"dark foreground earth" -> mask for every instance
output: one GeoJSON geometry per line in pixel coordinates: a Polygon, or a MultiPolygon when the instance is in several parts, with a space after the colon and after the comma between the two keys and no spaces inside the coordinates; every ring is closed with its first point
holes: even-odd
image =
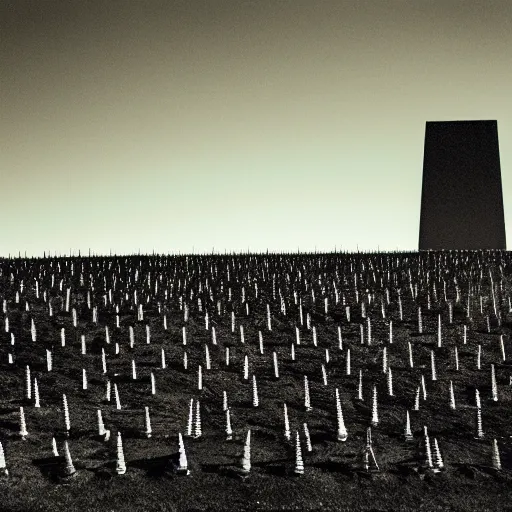
{"type": "Polygon", "coordinates": [[[0,440],[3,444],[9,476],[0,478],[0,511],[62,510],[135,511],[154,510],[411,510],[512,511],[512,359],[510,298],[511,253],[504,252],[422,254],[400,254],[260,255],[171,257],[0,259],[0,302],[6,301],[7,315],[2,312],[0,354],[0,440]],[[177,475],[178,433],[186,433],[190,398],[201,402],[202,437],[184,439],[191,475],[177,475]],[[62,479],[62,457],[52,456],[52,436],[63,456],[63,392],[68,398],[71,427],[68,444],[77,473],[72,479],[62,479]],[[364,472],[362,453],[371,416],[371,395],[374,383],[378,391],[379,424],[372,429],[373,446],[380,472],[364,472]],[[438,442],[446,469],[436,474],[427,469],[422,446],[424,425],[438,442]],[[38,381],[41,409],[23,397],[26,364],[38,381]],[[245,480],[238,474],[247,428],[251,429],[251,472],[245,480]],[[339,389],[348,441],[337,441],[335,388],[339,389]],[[484,439],[475,440],[475,387],[481,392],[484,439]],[[127,473],[116,475],[116,432],[122,433],[127,473]],[[227,390],[234,439],[227,442],[221,392],[227,390]],[[120,388],[121,411],[105,399],[107,377],[120,388]],[[381,359],[385,345],[393,377],[394,397],[389,397],[381,359]],[[295,477],[295,433],[299,429],[305,473],[295,477]],[[421,375],[425,376],[428,397],[416,412],[412,410],[421,375]],[[97,409],[101,408],[105,425],[113,434],[108,443],[97,437],[97,409]],[[502,470],[492,469],[492,439],[498,439],[502,470]],[[293,442],[284,440],[283,405],[287,403],[293,442]],[[312,411],[304,411],[304,374],[309,378],[312,411]],[[20,438],[19,407],[24,406],[28,435],[25,441],[20,438]],[[499,401],[491,399],[491,364],[495,364],[499,401]],[[98,306],[98,324],[93,323],[86,299],[92,280],[91,307],[98,306]],[[414,442],[404,440],[405,416],[409,409],[414,442]],[[145,438],[144,407],[150,407],[152,438],[145,438]],[[252,407],[252,373],[257,375],[259,407],[252,407]],[[449,323],[442,278],[446,278],[447,299],[453,303],[453,324],[449,323]],[[313,450],[307,453],[302,423],[308,422],[313,450]],[[289,356],[297,325],[301,331],[300,345],[295,344],[295,362],[289,356]],[[437,314],[442,313],[442,347],[437,348],[437,314]],[[144,306],[144,320],[138,321],[133,291],[144,306]],[[437,381],[431,381],[430,351],[435,351],[437,381]],[[361,316],[361,300],[371,321],[371,343],[367,339],[367,319],[361,316]],[[449,380],[454,384],[456,410],[449,409],[449,380]],[[302,298],[304,325],[300,324],[299,308],[295,303],[293,290],[302,298]],[[356,400],[360,368],[363,372],[363,401],[356,400]],[[278,353],[280,378],[274,379],[272,352],[278,353]],[[317,348],[306,324],[307,312],[317,333],[317,348]],[[203,391],[197,389],[197,365],[203,367],[203,391]],[[466,315],[469,281],[472,285],[471,318],[466,315]],[[418,333],[417,304],[423,311],[423,334],[418,333]],[[407,341],[413,343],[414,369],[409,367],[407,341]],[[47,372],[46,349],[53,350],[53,370],[47,372]],[[249,380],[243,380],[244,355],[249,354],[249,380]],[[409,269],[419,292],[413,299],[409,286],[409,269]],[[213,368],[205,369],[205,343],[209,347],[213,368]],[[478,344],[482,346],[482,370],[475,369],[478,344]],[[102,373],[101,347],[107,352],[107,376],[102,373]],[[272,312],[272,331],[267,331],[266,304],[272,312]],[[493,306],[489,268],[492,273],[498,318],[493,306]],[[156,375],[156,395],[151,396],[150,371],[156,375]],[[88,390],[82,390],[82,368],[88,372],[88,390]],[[351,375],[346,375],[347,348],[351,350],[351,375]],[[135,346],[130,350],[128,328],[134,327],[135,346]],[[69,313],[65,311],[66,287],[71,286],[69,313]],[[262,330],[265,353],[259,354],[258,333],[262,330]],[[137,363],[137,381],[131,379],[131,359],[137,363]],[[87,354],[82,356],[80,335],[86,335],[87,354]],[[38,329],[36,341],[31,341],[31,318],[38,329]],[[454,368],[454,346],[459,350],[459,372],[454,368]],[[187,322],[178,297],[191,309],[187,322]],[[326,364],[328,385],[322,383],[321,365],[326,364]],[[60,345],[60,327],[66,330],[66,347],[60,345]],[[397,288],[401,289],[403,322],[399,312],[397,288]],[[161,348],[165,348],[167,368],[161,369],[161,348]],[[503,362],[499,335],[503,334],[506,358],[503,362]],[[77,309],[78,326],[73,328],[72,307],[77,309]],[[231,332],[231,309],[236,315],[235,333],[231,332]],[[393,344],[389,343],[389,320],[393,320],[393,344]],[[230,366],[225,365],[225,347],[230,347],[230,366]],[[286,304],[286,316],[281,312],[280,289],[286,304]],[[342,331],[343,349],[338,348],[338,325],[342,331]],[[354,286],[354,272],[358,273],[358,304],[354,286]],[[463,324],[468,326],[467,344],[463,345],[463,324]],[[187,350],[188,370],[183,369],[183,350],[187,350]],[[204,310],[209,311],[209,331],[205,329],[204,310]],[[113,305],[103,303],[111,288],[113,305]],[[105,343],[105,324],[109,326],[110,344],[105,343]],[[212,344],[211,326],[215,326],[217,345],[212,344]],[[455,275],[460,291],[460,302],[456,302],[455,275]],[[324,313],[324,296],[329,298],[329,313],[324,313]],[[24,287],[16,304],[16,293],[23,279],[24,287]],[[187,345],[183,346],[182,327],[187,329],[187,345]],[[244,326],[245,343],[240,342],[240,324],[244,326]],[[120,328],[116,328],[116,304],[119,308],[120,328]],[[4,330],[4,317],[9,316],[9,333],[4,330]],[[343,299],[352,311],[348,322],[343,299]],[[146,341],[146,325],[150,325],[151,341],[146,341]],[[330,362],[325,364],[325,348],[329,348],[330,362]],[[336,305],[333,279],[340,295],[336,305]],[[386,318],[382,318],[381,301],[385,302],[386,318]],[[431,310],[427,306],[427,292],[431,292],[431,310]],[[390,303],[386,302],[385,286],[389,287],[390,303]],[[15,364],[8,364],[8,354],[12,352],[15,364]],[[427,290],[425,270],[431,271],[427,290]],[[54,315],[48,316],[50,296],[54,315]],[[250,314],[242,300],[242,286],[250,314]],[[369,304],[367,291],[376,294],[369,304]],[[162,326],[166,311],[168,330],[162,326]],[[35,277],[40,289],[36,299],[35,277]],[[432,295],[434,281],[438,300],[432,295]],[[365,336],[361,344],[360,324],[365,336]]]}

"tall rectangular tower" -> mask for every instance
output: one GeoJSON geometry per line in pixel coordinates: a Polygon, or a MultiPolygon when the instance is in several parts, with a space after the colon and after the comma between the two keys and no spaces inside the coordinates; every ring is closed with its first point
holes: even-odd
{"type": "Polygon", "coordinates": [[[426,122],[424,150],[423,174],[419,236],[419,250],[490,249],[506,249],[506,239],[497,125],[497,120],[451,121],[426,122]]]}

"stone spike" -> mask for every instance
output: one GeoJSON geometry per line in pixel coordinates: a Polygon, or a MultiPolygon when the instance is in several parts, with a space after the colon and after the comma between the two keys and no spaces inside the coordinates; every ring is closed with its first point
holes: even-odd
{"type": "Polygon", "coordinates": [[[388,367],[387,379],[388,393],[389,396],[394,396],[393,392],[393,388],[392,373],[391,367],[388,367]]]}
{"type": "Polygon", "coordinates": [[[306,422],[303,425],[306,442],[307,451],[310,452],[312,451],[312,447],[309,430],[306,422]]]}
{"type": "Polygon", "coordinates": [[[23,441],[24,440],[25,440],[28,435],[28,432],[26,426],[24,411],[23,407],[20,407],[20,435],[23,441]]]}
{"type": "Polygon", "coordinates": [[[145,429],[145,434],[147,438],[151,438],[152,433],[150,417],[149,411],[149,407],[147,406],[145,406],[145,425],[146,431],[145,429]]]}
{"type": "Polygon", "coordinates": [[[431,350],[431,380],[433,381],[437,381],[436,369],[435,364],[435,357],[434,352],[435,351],[431,350]]]}
{"type": "Polygon", "coordinates": [[[197,399],[196,404],[195,424],[194,427],[194,438],[198,439],[197,438],[201,437],[202,433],[201,426],[200,405],[200,401],[198,400],[197,399]]]}
{"type": "Polygon", "coordinates": [[[137,380],[136,364],[134,359],[132,359],[132,378],[133,380],[137,380]]]}
{"type": "Polygon", "coordinates": [[[420,386],[418,386],[416,393],[414,406],[413,410],[416,411],[420,410],[419,409],[420,399],[420,386]]]}
{"type": "Polygon", "coordinates": [[[231,423],[230,410],[228,407],[225,412],[226,412],[226,440],[228,441],[232,440],[232,430],[231,423]]]}
{"type": "Polygon", "coordinates": [[[371,425],[375,427],[376,426],[378,425],[379,421],[378,417],[377,400],[377,390],[375,384],[373,390],[372,411],[372,416],[371,425]]]}
{"type": "Polygon", "coordinates": [[[344,442],[348,439],[348,434],[344,422],[338,388],[335,389],[336,397],[336,401],[337,423],[337,440],[344,442]]]}
{"type": "Polygon", "coordinates": [[[253,407],[258,407],[259,405],[258,391],[257,388],[256,376],[254,373],[252,377],[253,383],[253,407]]]}
{"type": "Polygon", "coordinates": [[[166,364],[165,351],[163,347],[161,350],[161,367],[162,369],[166,369],[166,364]]]}
{"type": "Polygon", "coordinates": [[[312,409],[310,402],[309,387],[307,376],[305,374],[304,379],[304,403],[306,411],[311,411],[312,409]]]}
{"type": "Polygon", "coordinates": [[[250,448],[251,434],[251,430],[249,429],[247,433],[246,441],[245,442],[243,455],[242,462],[242,471],[245,473],[249,473],[251,469],[251,453],[250,448]]]}
{"type": "Polygon", "coordinates": [[[304,474],[304,463],[303,463],[301,447],[300,442],[299,431],[296,431],[296,455],[294,472],[296,475],[300,475],[304,474]]]}
{"type": "Polygon", "coordinates": [[[457,409],[456,408],[455,399],[454,394],[453,383],[450,379],[450,408],[453,410],[457,409]]]}
{"type": "Polygon", "coordinates": [[[30,368],[28,364],[26,367],[26,398],[27,400],[31,400],[31,383],[30,368]]]}
{"type": "Polygon", "coordinates": [[[278,363],[277,354],[274,350],[273,355],[274,372],[274,376],[277,380],[279,378],[279,374],[278,363]]]}
{"type": "Polygon", "coordinates": [[[0,472],[7,476],[9,475],[9,469],[8,471],[7,466],[5,463],[5,457],[4,448],[0,442],[0,472]]]}
{"type": "Polygon", "coordinates": [[[497,440],[498,439],[494,439],[493,441],[492,456],[492,462],[493,468],[497,470],[502,470],[500,455],[497,440]]]}
{"type": "Polygon", "coordinates": [[[428,435],[425,435],[425,440],[424,438],[425,443],[426,457],[426,461],[429,468],[432,468],[433,466],[432,456],[430,442],[428,435]]]}
{"type": "Polygon", "coordinates": [[[67,399],[65,394],[63,394],[63,407],[64,421],[66,430],[66,434],[69,434],[70,426],[70,421],[68,405],[67,399]]]}
{"type": "Polygon", "coordinates": [[[34,378],[34,394],[35,402],[34,407],[36,408],[40,408],[40,402],[38,386],[37,379],[38,378],[34,378]]]}
{"type": "Polygon", "coordinates": [[[351,354],[350,349],[347,349],[346,362],[346,375],[349,376],[351,375],[351,354]]]}
{"type": "Polygon", "coordinates": [[[55,437],[53,437],[52,440],[52,452],[55,457],[58,457],[59,455],[57,448],[57,445],[55,437]]]}
{"type": "Polygon", "coordinates": [[[186,455],[185,448],[183,440],[182,435],[181,433],[178,434],[179,438],[179,464],[177,469],[178,473],[185,475],[190,475],[190,471],[188,468],[188,463],[186,455]]]}
{"type": "Polygon", "coordinates": [[[248,369],[248,355],[246,354],[244,358],[244,371],[243,376],[244,380],[248,380],[248,374],[249,376],[248,369]]]}
{"type": "Polygon", "coordinates": [[[117,453],[116,472],[118,475],[122,475],[126,473],[126,467],[123,449],[121,434],[122,433],[118,432],[117,441],[117,453]]]}
{"type": "Polygon", "coordinates": [[[363,373],[361,368],[359,374],[358,394],[358,400],[359,400],[363,401],[363,373]]]}
{"type": "Polygon", "coordinates": [[[150,374],[151,390],[151,394],[154,395],[156,394],[156,384],[154,372],[151,372],[150,374]]]}
{"type": "Polygon", "coordinates": [[[476,431],[477,429],[476,439],[482,439],[484,436],[482,425],[482,421],[481,410],[482,409],[478,408],[476,410],[476,431]]]}
{"type": "Polygon", "coordinates": [[[286,440],[290,441],[291,434],[290,431],[289,421],[287,407],[285,402],[284,404],[284,413],[285,435],[286,440]]]}
{"type": "Polygon", "coordinates": [[[444,468],[444,464],[442,459],[437,440],[438,439],[434,438],[434,457],[435,455],[434,464],[434,472],[438,472],[444,468]]]}
{"type": "Polygon", "coordinates": [[[409,411],[406,411],[406,419],[405,436],[405,440],[408,441],[413,441],[413,437],[411,429],[409,411]]]}
{"type": "Polygon", "coordinates": [[[190,400],[189,411],[189,413],[187,429],[187,436],[192,436],[193,420],[193,410],[194,412],[193,406],[194,400],[192,397],[190,400]]]}
{"type": "Polygon", "coordinates": [[[71,456],[69,449],[68,441],[66,439],[64,442],[64,446],[65,466],[63,472],[63,473],[65,477],[70,477],[76,474],[76,470],[73,464],[71,456]]]}
{"type": "Polygon", "coordinates": [[[114,383],[114,392],[116,403],[116,408],[117,410],[121,410],[121,406],[118,389],[117,384],[118,383],[114,383]]]}

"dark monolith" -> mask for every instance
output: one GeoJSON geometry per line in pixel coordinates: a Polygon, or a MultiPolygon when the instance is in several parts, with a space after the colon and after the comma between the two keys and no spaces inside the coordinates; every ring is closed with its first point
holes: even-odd
{"type": "Polygon", "coordinates": [[[497,125],[497,120],[453,121],[426,122],[419,241],[419,250],[472,250],[499,249],[506,250],[506,239],[497,125]]]}

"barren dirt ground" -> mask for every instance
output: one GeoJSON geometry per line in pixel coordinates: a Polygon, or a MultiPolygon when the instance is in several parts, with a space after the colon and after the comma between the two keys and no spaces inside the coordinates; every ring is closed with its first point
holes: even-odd
{"type": "MultiPolygon", "coordinates": [[[[300,345],[295,347],[295,362],[289,355],[299,317],[293,294],[287,295],[287,316],[280,314],[279,295],[273,301],[271,279],[261,288],[258,300],[246,285],[250,313],[247,317],[240,295],[241,284],[232,278],[233,302],[228,303],[226,282],[222,299],[227,312],[219,318],[215,304],[209,305],[210,331],[205,330],[204,312],[199,313],[196,298],[190,302],[190,318],[185,324],[176,294],[167,302],[167,332],[154,300],[144,304],[144,320],[137,323],[137,311],[128,304],[121,307],[119,330],[115,326],[115,310],[103,306],[103,290],[96,289],[93,301],[99,308],[99,325],[94,325],[86,301],[87,287],[77,285],[79,261],[76,257],[70,306],[77,304],[79,323],[75,330],[70,312],[61,311],[58,279],[52,292],[40,282],[40,298],[36,300],[33,281],[25,271],[25,289],[18,304],[9,277],[13,268],[23,269],[23,260],[1,262],[0,300],[6,299],[10,328],[15,336],[15,347],[1,321],[0,370],[0,434],[10,475],[0,479],[1,511],[65,510],[132,511],[140,510],[454,510],[463,511],[512,510],[512,387],[508,384],[512,371],[511,316],[508,312],[509,274],[505,280],[501,297],[502,327],[494,316],[488,276],[483,281],[484,315],[480,315],[478,299],[473,300],[467,345],[462,345],[468,287],[462,286],[462,303],[454,305],[453,322],[450,326],[441,286],[429,312],[420,288],[424,333],[418,335],[417,310],[408,286],[402,285],[404,321],[400,322],[396,291],[390,287],[391,302],[384,320],[381,315],[380,290],[366,310],[372,321],[372,343],[367,345],[367,325],[354,298],[352,275],[348,279],[347,302],[351,307],[351,323],[347,321],[341,297],[337,306],[331,298],[327,316],[320,293],[312,310],[311,293],[302,291],[304,314],[300,345]],[[202,438],[184,438],[191,476],[177,476],[172,463],[177,461],[178,432],[185,434],[191,397],[201,401],[202,438]],[[66,482],[57,477],[62,458],[52,457],[52,437],[56,436],[59,452],[63,456],[62,393],[67,394],[71,425],[69,448],[78,474],[66,482]],[[364,474],[361,453],[371,417],[371,391],[377,384],[380,424],[372,429],[373,445],[380,472],[364,474]],[[446,469],[437,475],[427,471],[421,453],[424,424],[439,443],[446,469]],[[106,376],[102,374],[101,347],[107,351],[108,377],[118,384],[122,411],[105,400],[106,376]],[[24,399],[25,365],[38,380],[41,409],[24,399]],[[243,480],[237,475],[247,429],[251,428],[251,473],[243,480]],[[348,439],[345,443],[336,440],[335,387],[339,388],[348,439]],[[295,430],[300,430],[305,475],[293,476],[295,430]],[[475,440],[475,386],[481,393],[484,440],[475,440]],[[119,476],[115,471],[117,430],[122,434],[127,473],[119,476]],[[385,345],[393,375],[394,398],[388,396],[381,356],[385,345]],[[234,438],[226,442],[222,390],[227,390],[234,438]],[[412,411],[416,390],[424,374],[429,399],[420,403],[420,411],[412,411]],[[108,443],[97,438],[97,408],[101,408],[105,425],[113,434],[108,443]],[[491,468],[492,441],[498,439],[503,470],[498,473],[491,468]],[[283,402],[287,405],[293,442],[284,442],[283,402]],[[19,434],[19,407],[23,404],[29,437],[22,441],[19,434]],[[414,442],[407,443],[403,438],[406,410],[410,411],[414,442]],[[491,398],[491,363],[495,363],[499,398],[495,403],[491,398]],[[309,378],[312,412],[304,411],[304,374],[309,378]],[[144,406],[150,406],[152,438],[144,437],[144,406]],[[328,385],[324,387],[320,370],[328,347],[331,357],[327,367],[328,385]],[[260,406],[252,407],[252,373],[256,373],[260,406]],[[307,311],[317,331],[318,347],[313,347],[312,332],[305,327],[307,311]],[[437,348],[437,313],[442,312],[443,347],[437,348]],[[314,450],[307,452],[302,424],[307,421],[314,450]],[[436,352],[437,381],[431,382],[430,349],[436,352]],[[50,317],[42,295],[44,290],[53,297],[54,317],[50,317]],[[272,354],[275,349],[279,359],[280,380],[274,380],[272,354]],[[363,369],[363,402],[356,400],[359,370],[363,369]],[[453,381],[457,410],[449,409],[449,380],[453,381]],[[46,367],[46,348],[53,348],[53,369],[49,373],[46,367]],[[197,391],[197,365],[203,366],[203,391],[197,391]],[[414,369],[409,368],[407,341],[413,343],[414,369]],[[345,375],[346,349],[351,350],[351,376],[345,375]],[[266,303],[271,301],[272,331],[267,330],[266,303]],[[249,354],[249,380],[243,380],[243,359],[249,354]],[[477,345],[482,344],[482,370],[476,370],[477,345]],[[212,370],[205,369],[205,343],[210,349],[212,370]],[[135,347],[130,351],[128,325],[134,325],[135,347]],[[501,361],[500,334],[504,334],[507,361],[501,361]],[[150,395],[150,371],[156,376],[156,396],[150,395]],[[231,303],[237,312],[235,333],[231,332],[231,303]],[[80,334],[86,335],[87,355],[81,355],[80,334]],[[138,380],[131,379],[131,359],[136,359],[138,380]],[[35,319],[37,342],[31,340],[30,319],[35,319]],[[87,369],[88,389],[82,391],[82,368],[87,369]],[[459,351],[459,371],[455,370],[453,351],[455,344],[459,351]],[[66,347],[60,347],[60,327],[66,328],[66,347]],[[258,329],[263,332],[264,354],[259,354],[258,329]],[[342,329],[343,351],[338,350],[338,324],[342,329]],[[167,368],[161,369],[161,348],[165,347],[167,368]],[[393,344],[389,344],[389,319],[393,319],[393,344]],[[182,345],[182,326],[187,325],[187,346],[182,345]],[[230,347],[230,366],[225,367],[225,347],[230,347]],[[146,343],[146,323],[151,327],[151,344],[146,343]],[[183,349],[188,353],[188,371],[183,368],[183,349]],[[491,313],[491,333],[487,333],[486,313],[491,313]],[[216,328],[217,345],[212,345],[211,326],[216,328]],[[241,344],[239,325],[244,325],[245,343],[241,344]],[[105,342],[105,325],[109,325],[110,345],[105,342]],[[364,346],[360,337],[360,323],[364,325],[364,346]],[[14,354],[14,364],[8,364],[8,352],[14,354]],[[115,355],[115,342],[120,344],[120,355],[115,355]]],[[[454,282],[447,282],[449,300],[455,300],[454,282]]],[[[27,261],[27,269],[42,265],[41,260],[27,261]]],[[[72,277],[61,260],[65,282],[72,277]]],[[[316,283],[319,271],[310,274],[316,283]]],[[[152,269],[152,282],[159,272],[152,269]]]]}

